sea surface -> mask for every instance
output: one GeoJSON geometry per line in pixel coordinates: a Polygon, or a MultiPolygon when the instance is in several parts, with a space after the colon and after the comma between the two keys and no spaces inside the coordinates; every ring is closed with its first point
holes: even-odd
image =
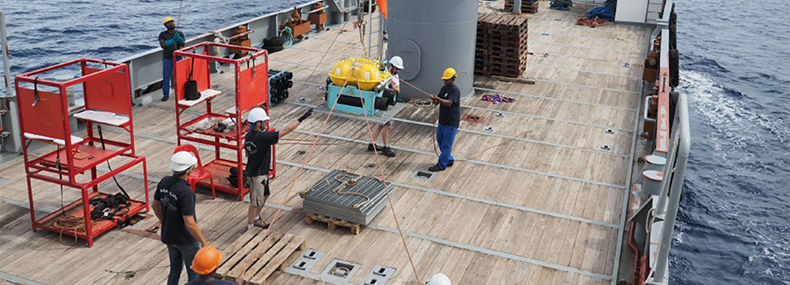
{"type": "MultiPolygon", "coordinates": [[[[692,130],[692,152],[685,182],[686,186],[671,254],[671,284],[790,284],[790,122],[790,27],[785,19],[789,13],[787,0],[741,1],[699,0],[677,0],[678,24],[678,44],[681,56],[681,91],[689,95],[692,130]]],[[[181,1],[134,0],[56,1],[52,0],[1,0],[0,7],[7,17],[13,74],[18,74],[81,57],[115,60],[158,46],[157,35],[163,30],[162,21],[167,15],[177,19],[181,1]]],[[[200,0],[183,2],[179,26],[190,37],[260,15],[289,8],[295,1],[200,0]]]]}

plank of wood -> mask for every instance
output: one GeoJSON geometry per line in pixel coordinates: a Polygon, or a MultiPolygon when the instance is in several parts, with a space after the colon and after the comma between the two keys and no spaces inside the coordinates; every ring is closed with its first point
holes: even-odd
{"type": "Polygon", "coordinates": [[[258,271],[262,268],[280,251],[287,245],[294,236],[290,233],[283,236],[274,245],[270,247],[263,253],[259,252],[258,256],[255,256],[254,260],[255,260],[254,264],[249,268],[243,276],[244,280],[252,280],[256,276],[258,271]]]}
{"type": "Polygon", "coordinates": [[[248,230],[237,239],[229,246],[224,250],[225,254],[225,257],[218,268],[218,272],[224,265],[226,265],[229,260],[236,254],[238,250],[248,243],[254,236],[260,233],[261,229],[256,227],[248,230]]]}
{"type": "Polygon", "coordinates": [[[224,278],[227,277],[234,278],[239,276],[229,276],[229,274],[234,268],[239,267],[243,267],[247,264],[244,262],[256,247],[258,244],[259,238],[262,234],[263,231],[260,231],[252,238],[240,249],[229,258],[225,265],[218,268],[216,274],[224,278]]]}
{"type": "MultiPolygon", "coordinates": [[[[281,234],[275,232],[271,232],[260,244],[260,246],[257,246],[258,242],[255,241],[259,240],[262,236],[262,234],[257,236],[250,243],[255,243],[258,248],[257,251],[256,257],[261,255],[265,253],[270,247],[270,246],[276,242],[281,234]]],[[[242,273],[247,265],[248,260],[253,253],[251,250],[239,263],[238,265],[234,267],[231,271],[226,275],[234,279],[242,275],[242,273]]],[[[253,262],[257,262],[258,258],[253,258],[253,262]]],[[[251,269],[247,269],[248,271],[251,269]]]]}
{"type": "Polygon", "coordinates": [[[286,261],[294,252],[300,248],[304,247],[304,238],[296,236],[294,236],[282,250],[278,252],[275,256],[271,258],[264,268],[254,276],[251,282],[255,284],[267,284],[263,282],[277,269],[282,269],[282,267],[286,261]]]}
{"type": "Polygon", "coordinates": [[[535,84],[535,80],[534,79],[524,78],[513,78],[496,75],[492,75],[491,78],[497,80],[501,80],[501,81],[518,83],[525,84],[533,85],[535,84]]]}

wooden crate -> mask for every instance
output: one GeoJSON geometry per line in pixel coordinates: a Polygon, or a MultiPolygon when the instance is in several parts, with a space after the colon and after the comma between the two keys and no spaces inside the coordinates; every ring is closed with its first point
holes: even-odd
{"type": "Polygon", "coordinates": [[[336,219],[329,217],[321,215],[310,213],[306,213],[305,220],[305,224],[311,224],[315,221],[326,222],[329,229],[335,229],[337,226],[350,228],[351,232],[356,235],[360,233],[362,226],[361,224],[352,223],[347,221],[336,219]]]}
{"type": "MultiPolygon", "coordinates": [[[[539,5],[539,1],[529,2],[525,0],[523,0],[521,6],[521,12],[524,13],[534,14],[538,12],[539,5]]],[[[503,12],[511,12],[513,9],[514,4],[514,0],[506,0],[503,12]]]]}
{"type": "Polygon", "coordinates": [[[305,249],[305,238],[288,234],[283,234],[276,232],[270,232],[265,238],[263,237],[265,230],[255,227],[243,234],[225,250],[222,262],[215,272],[215,278],[227,280],[234,280],[240,276],[249,263],[251,264],[243,276],[244,283],[259,285],[269,284],[266,280],[277,270],[283,270],[299,256],[299,252],[305,249]],[[249,262],[252,255],[252,262],[249,262]],[[257,253],[254,251],[258,247],[257,253]]]}
{"type": "MultiPolygon", "coordinates": [[[[492,14],[478,13],[477,39],[475,49],[475,75],[484,76],[496,76],[517,77],[521,75],[526,68],[526,64],[528,52],[528,21],[526,17],[516,15],[502,14],[492,14]]],[[[536,6],[538,2],[533,2],[536,6]]]]}

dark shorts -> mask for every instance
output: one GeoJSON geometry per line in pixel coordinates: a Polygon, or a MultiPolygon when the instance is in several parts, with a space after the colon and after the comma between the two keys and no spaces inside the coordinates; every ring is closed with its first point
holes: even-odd
{"type": "Polygon", "coordinates": [[[393,124],[391,124],[391,120],[388,121],[383,124],[380,125],[384,127],[389,127],[393,124]]]}

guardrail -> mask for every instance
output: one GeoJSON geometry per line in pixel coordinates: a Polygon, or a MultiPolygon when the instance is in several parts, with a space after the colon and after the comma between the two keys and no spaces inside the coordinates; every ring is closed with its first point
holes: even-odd
{"type": "MultiPolygon", "coordinates": [[[[655,221],[664,221],[661,230],[655,264],[651,265],[652,271],[644,284],[666,284],[668,275],[668,257],[681,196],[683,189],[684,180],[691,143],[691,136],[689,122],[687,94],[676,92],[669,86],[669,44],[672,36],[668,28],[673,4],[673,0],[667,0],[661,17],[658,21],[656,30],[660,30],[662,36],[659,87],[659,96],[676,97],[676,113],[673,119],[671,135],[667,140],[668,145],[668,159],[663,174],[663,178],[655,217],[655,221]]],[[[661,136],[657,136],[657,141],[661,136]]]]}
{"type": "MultiPolygon", "coordinates": [[[[162,81],[162,48],[155,48],[115,61],[128,64],[130,73],[130,85],[133,103],[138,104],[145,96],[141,90],[148,86],[162,81]]],[[[277,36],[280,24],[284,23],[290,20],[293,8],[271,13],[246,21],[240,22],[190,38],[186,40],[186,47],[208,41],[214,41],[216,32],[226,37],[232,36],[235,28],[242,25],[247,26],[248,30],[255,30],[248,35],[253,44],[261,43],[264,38],[277,36]]],[[[345,0],[314,0],[296,6],[304,18],[312,11],[315,4],[319,2],[324,2],[327,8],[327,24],[335,24],[347,19],[349,13],[356,10],[355,6],[346,5],[351,1],[345,0]]]]}

